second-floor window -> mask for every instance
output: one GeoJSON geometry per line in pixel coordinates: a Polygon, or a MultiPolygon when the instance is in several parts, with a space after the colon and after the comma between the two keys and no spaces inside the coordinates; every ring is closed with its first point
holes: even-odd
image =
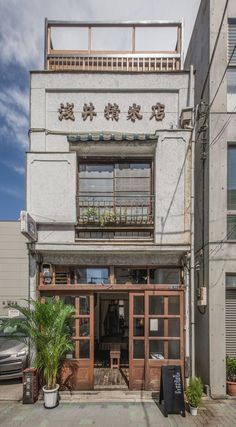
{"type": "Polygon", "coordinates": [[[236,110],[236,47],[235,49],[236,41],[236,18],[230,18],[228,21],[228,56],[229,66],[227,72],[227,111],[231,112],[235,112],[236,110]]]}
{"type": "Polygon", "coordinates": [[[227,230],[227,240],[236,240],[236,145],[233,144],[229,144],[228,147],[227,173],[227,230]]]}
{"type": "Polygon", "coordinates": [[[79,163],[78,195],[79,203],[79,221],[99,223],[102,225],[130,222],[142,223],[142,221],[150,222],[153,207],[152,204],[152,183],[151,162],[147,161],[143,162],[137,161],[119,161],[107,163],[103,162],[99,163],[79,163]]]}

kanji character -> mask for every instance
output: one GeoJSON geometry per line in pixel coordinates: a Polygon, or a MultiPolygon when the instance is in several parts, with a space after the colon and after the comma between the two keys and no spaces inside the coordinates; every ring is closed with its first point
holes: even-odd
{"type": "Polygon", "coordinates": [[[133,103],[133,105],[129,107],[127,118],[128,121],[129,119],[133,122],[135,122],[136,119],[141,120],[143,116],[140,113],[141,106],[136,104],[137,103],[133,103]]]}
{"type": "Polygon", "coordinates": [[[120,111],[119,107],[115,102],[114,104],[108,103],[109,104],[105,106],[104,113],[104,117],[108,120],[112,119],[110,120],[114,121],[112,120],[118,121],[119,119],[119,115],[120,111]]]}
{"type": "Polygon", "coordinates": [[[61,122],[63,119],[67,120],[69,119],[73,121],[75,120],[74,113],[73,108],[74,110],[74,103],[71,103],[71,104],[67,102],[65,106],[63,103],[60,104],[60,108],[58,109],[59,115],[58,117],[61,122]]]}
{"type": "Polygon", "coordinates": [[[84,104],[83,108],[82,117],[84,121],[89,117],[90,119],[90,121],[92,121],[94,116],[97,116],[97,113],[93,110],[95,110],[95,108],[93,104],[93,103],[90,102],[89,104],[85,103],[84,104]]]}
{"type": "Polygon", "coordinates": [[[162,121],[164,119],[165,115],[165,105],[160,103],[156,103],[156,105],[153,105],[152,108],[152,113],[150,117],[150,120],[154,118],[157,120],[155,121],[162,121]]]}

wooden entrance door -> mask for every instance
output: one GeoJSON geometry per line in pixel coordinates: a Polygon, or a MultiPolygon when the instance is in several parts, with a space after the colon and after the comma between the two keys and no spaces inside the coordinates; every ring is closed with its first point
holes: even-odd
{"type": "Polygon", "coordinates": [[[140,293],[130,293],[129,296],[129,389],[136,389],[140,390],[145,388],[145,301],[144,292],[140,293]]]}
{"type": "Polygon", "coordinates": [[[83,294],[79,296],[73,297],[76,311],[74,316],[73,339],[75,343],[74,358],[64,359],[61,372],[61,383],[70,390],[88,390],[93,389],[94,375],[94,298],[93,294],[83,294]]]}
{"type": "Polygon", "coordinates": [[[129,316],[130,332],[129,339],[130,369],[130,389],[159,390],[160,384],[160,373],[162,365],[180,365],[183,373],[184,363],[184,316],[183,291],[160,291],[145,291],[141,293],[130,293],[130,309],[129,316]]]}

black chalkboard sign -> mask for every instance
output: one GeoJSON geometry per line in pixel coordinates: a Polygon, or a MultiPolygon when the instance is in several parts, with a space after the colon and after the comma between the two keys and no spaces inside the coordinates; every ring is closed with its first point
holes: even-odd
{"type": "Polygon", "coordinates": [[[183,388],[181,370],[181,366],[161,366],[161,381],[159,403],[161,404],[164,400],[164,404],[163,411],[165,418],[170,414],[180,414],[185,418],[185,408],[183,388]]]}

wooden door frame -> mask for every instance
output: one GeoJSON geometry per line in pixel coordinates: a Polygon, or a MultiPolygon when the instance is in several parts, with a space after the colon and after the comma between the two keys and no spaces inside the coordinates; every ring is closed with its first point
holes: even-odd
{"type": "MultiPolygon", "coordinates": [[[[144,389],[146,390],[150,389],[151,378],[150,373],[152,368],[160,370],[162,365],[178,365],[182,367],[182,375],[184,372],[184,356],[185,352],[184,337],[184,294],[183,290],[154,290],[156,291],[144,290],[146,291],[134,292],[130,292],[129,295],[130,300],[129,303],[129,356],[130,388],[133,388],[134,381],[133,374],[134,365],[138,367],[144,366],[144,389]],[[175,319],[174,315],[168,315],[167,307],[168,301],[166,297],[175,296],[179,296],[180,300],[180,314],[175,317],[180,319],[180,333],[179,337],[180,347],[180,359],[167,359],[153,360],[149,359],[149,343],[150,339],[149,334],[149,296],[164,296],[164,310],[163,318],[168,320],[169,316],[175,319]],[[133,314],[134,303],[133,305],[134,296],[144,296],[144,359],[142,363],[141,360],[133,358],[133,344],[134,340],[133,331],[133,319],[137,316],[133,314]]],[[[165,353],[167,351],[168,341],[172,337],[168,337],[168,332],[166,329],[167,322],[165,319],[164,330],[164,351],[165,353]]]]}

